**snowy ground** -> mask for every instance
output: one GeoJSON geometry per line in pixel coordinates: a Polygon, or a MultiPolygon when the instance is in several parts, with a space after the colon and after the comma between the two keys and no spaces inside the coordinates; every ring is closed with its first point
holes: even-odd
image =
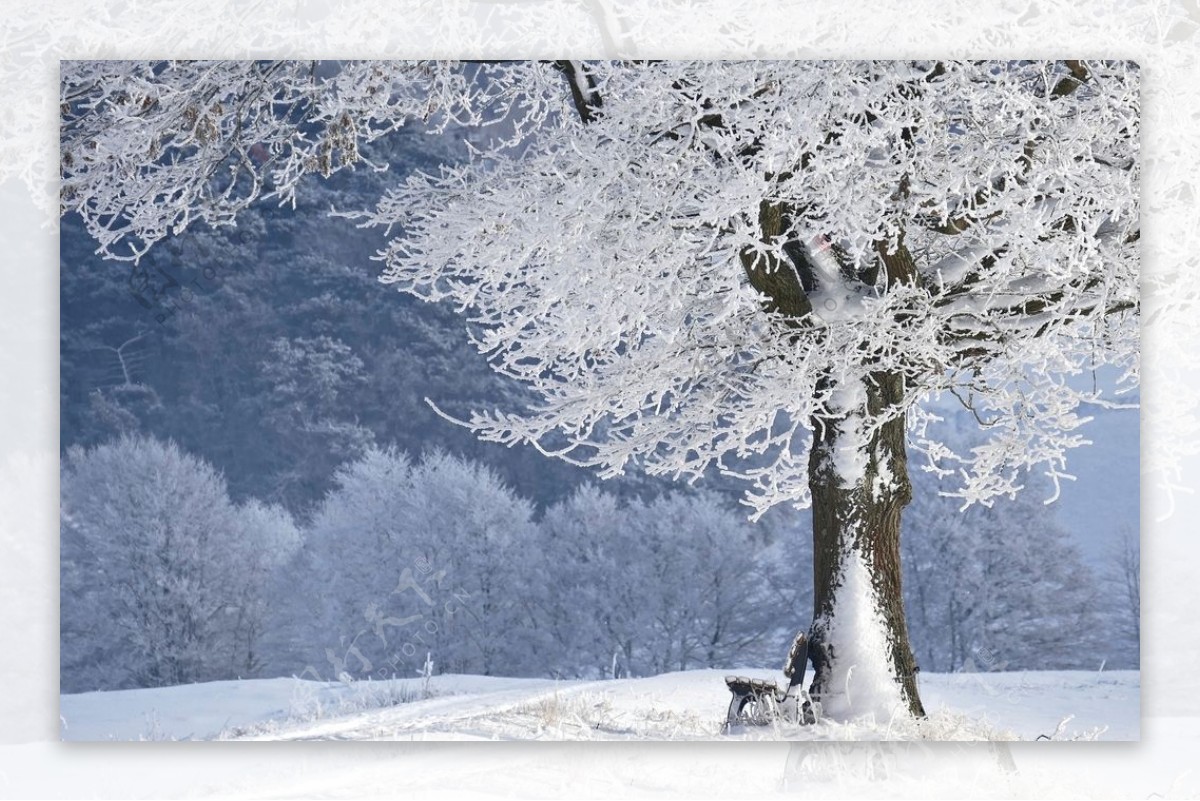
{"type": "MultiPolygon", "coordinates": [[[[726,739],[813,740],[1035,740],[1042,734],[1057,740],[1135,740],[1139,738],[1139,673],[1126,671],[977,673],[921,676],[921,692],[930,717],[925,721],[859,719],[845,723],[823,722],[813,726],[750,727],[728,734],[721,733],[728,696],[723,680],[726,671],[698,670],[639,679],[581,682],[448,675],[433,677],[426,692],[420,679],[346,684],[284,679],[232,681],[154,689],[63,695],[60,707],[60,730],[63,740],[565,740],[697,740],[726,739]]],[[[771,671],[737,671],[741,675],[778,679],[771,671]]]]}

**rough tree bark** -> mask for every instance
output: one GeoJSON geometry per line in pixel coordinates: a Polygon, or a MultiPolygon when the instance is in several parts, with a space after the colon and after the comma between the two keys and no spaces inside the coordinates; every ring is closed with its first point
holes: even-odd
{"type": "MultiPolygon", "coordinates": [[[[842,486],[842,477],[835,468],[834,456],[845,435],[839,419],[829,416],[814,420],[814,441],[809,460],[809,478],[813,499],[814,619],[810,634],[810,655],[815,673],[810,690],[815,700],[837,690],[833,665],[837,655],[827,637],[828,623],[834,613],[836,596],[845,556],[853,551],[860,555],[869,571],[890,648],[892,667],[911,715],[925,716],[915,679],[916,667],[906,625],[901,582],[900,543],[902,509],[911,501],[911,485],[907,470],[904,417],[889,419],[871,439],[862,480],[851,487],[842,486]]],[[[866,388],[866,415],[878,415],[902,398],[903,377],[886,373],[874,373],[866,388]]]]}

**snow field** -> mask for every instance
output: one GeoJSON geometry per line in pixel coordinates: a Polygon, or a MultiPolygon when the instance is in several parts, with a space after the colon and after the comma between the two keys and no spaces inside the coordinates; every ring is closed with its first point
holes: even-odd
{"type": "Polygon", "coordinates": [[[59,731],[63,740],[590,740],[1036,740],[1041,734],[1054,739],[1138,740],[1140,675],[1134,671],[1093,672],[1063,671],[922,675],[921,692],[930,717],[921,721],[869,712],[807,726],[744,727],[727,734],[721,733],[729,697],[722,679],[728,673],[779,680],[772,670],[735,669],[686,671],[642,678],[601,681],[563,681],[454,675],[433,676],[425,698],[420,679],[340,684],[285,678],[230,681],[162,688],[62,695],[59,731]]]}

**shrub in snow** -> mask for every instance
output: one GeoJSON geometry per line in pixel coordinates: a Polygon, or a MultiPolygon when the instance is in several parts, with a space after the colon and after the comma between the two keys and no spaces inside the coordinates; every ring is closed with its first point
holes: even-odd
{"type": "Polygon", "coordinates": [[[538,560],[535,621],[548,668],[554,675],[591,677],[641,675],[703,667],[736,667],[776,661],[791,618],[772,593],[763,543],[755,539],[752,525],[713,495],[678,494],[628,503],[593,487],[583,487],[569,499],[548,509],[538,527],[538,560]]]}
{"type": "Polygon", "coordinates": [[[181,451],[174,443],[130,436],[90,449],[71,449],[63,460],[61,534],[61,683],[64,691],[168,685],[250,674],[258,668],[257,644],[261,635],[265,600],[262,594],[270,572],[299,545],[299,535],[285,511],[253,502],[239,508],[229,500],[223,478],[211,466],[181,451]]]}
{"type": "Polygon", "coordinates": [[[1044,504],[1029,496],[998,500],[990,507],[975,506],[963,510],[959,501],[930,492],[919,492],[906,518],[903,544],[905,559],[905,597],[914,649],[922,669],[938,672],[1032,669],[1095,669],[1102,660],[1128,652],[1130,638],[1108,622],[1103,587],[1044,504]]]}
{"type": "Polygon", "coordinates": [[[526,597],[533,577],[521,570],[529,558],[532,506],[511,492],[489,469],[437,451],[416,462],[394,450],[370,448],[362,458],[341,467],[335,477],[335,486],[313,516],[299,580],[307,582],[310,603],[303,626],[308,641],[317,647],[308,654],[309,663],[319,675],[414,675],[430,651],[440,671],[488,674],[517,674],[530,672],[526,597]]]}

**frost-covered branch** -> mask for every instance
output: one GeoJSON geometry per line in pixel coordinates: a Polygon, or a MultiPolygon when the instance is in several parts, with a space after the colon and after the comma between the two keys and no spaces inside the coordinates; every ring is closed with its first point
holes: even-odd
{"type": "Polygon", "coordinates": [[[191,61],[133,62],[64,62],[62,70],[61,211],[80,213],[104,256],[135,261],[155,242],[200,220],[211,225],[232,224],[240,211],[259,198],[292,204],[300,179],[313,173],[325,176],[361,164],[360,145],[416,122],[435,132],[451,125],[481,125],[507,115],[516,127],[538,124],[547,111],[524,102],[517,94],[528,87],[478,79],[493,66],[437,62],[209,62],[191,61]],[[481,117],[484,107],[495,117],[481,117]]]}
{"type": "Polygon", "coordinates": [[[724,469],[749,480],[755,508],[808,501],[810,429],[847,413],[829,405],[839,387],[900,380],[901,397],[854,428],[865,444],[892,419],[908,419],[911,442],[935,471],[959,472],[963,499],[976,502],[1015,491],[1023,467],[1063,476],[1066,451],[1082,442],[1078,407],[1098,395],[1073,378],[1112,363],[1131,387],[1138,375],[1138,70],[1129,62],[935,62],[506,62],[472,65],[393,63],[85,64],[64,67],[63,209],[79,211],[107,254],[136,258],[149,244],[195,219],[224,224],[256,197],[289,201],[301,176],[351,166],[359,144],[415,120],[434,128],[493,125],[494,138],[474,140],[470,162],[408,179],[355,219],[396,233],[383,253],[383,281],[426,300],[450,303],[468,315],[473,339],[497,371],[529,385],[538,400],[530,409],[482,411],[464,421],[482,437],[502,443],[529,442],[612,476],[636,463],[649,472],[689,478],[724,469]],[[956,454],[929,433],[923,401],[949,390],[968,395],[986,427],[984,444],[956,454]]]}

